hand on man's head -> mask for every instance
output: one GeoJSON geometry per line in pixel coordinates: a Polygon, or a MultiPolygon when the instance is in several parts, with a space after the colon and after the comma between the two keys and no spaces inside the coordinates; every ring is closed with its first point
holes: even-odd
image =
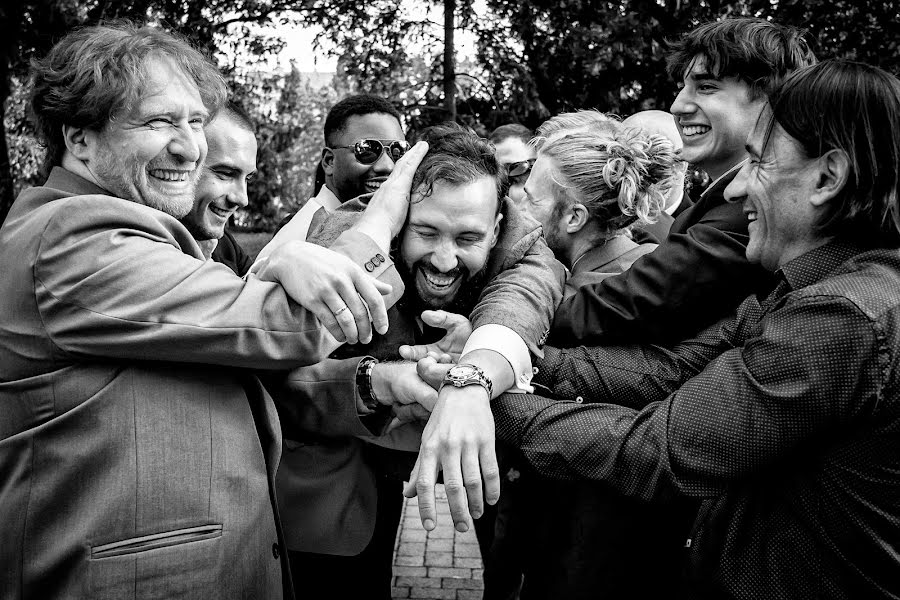
{"type": "Polygon", "coordinates": [[[418,167],[428,150],[428,143],[419,142],[398,160],[392,173],[374,194],[360,220],[353,228],[369,236],[382,248],[388,248],[392,239],[398,235],[406,219],[410,197],[413,177],[418,167]]]}

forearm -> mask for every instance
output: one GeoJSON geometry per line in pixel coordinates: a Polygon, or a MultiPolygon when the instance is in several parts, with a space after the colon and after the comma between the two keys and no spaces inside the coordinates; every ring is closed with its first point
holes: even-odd
{"type": "Polygon", "coordinates": [[[624,273],[606,278],[601,282],[582,286],[562,302],[555,315],[550,340],[553,345],[570,347],[580,343],[594,344],[631,343],[672,343],[696,335],[700,330],[730,313],[745,297],[772,284],[770,277],[762,268],[747,261],[745,255],[745,236],[720,230],[710,224],[700,223],[693,226],[685,233],[674,233],[654,251],[640,258],[624,273]]]}
{"type": "Polygon", "coordinates": [[[605,482],[624,494],[647,501],[670,497],[678,491],[670,475],[664,449],[666,441],[666,411],[664,406],[655,404],[641,412],[623,407],[605,404],[581,404],[571,401],[556,401],[528,394],[504,394],[492,403],[497,439],[510,443],[520,450],[531,466],[544,476],[556,479],[578,481],[588,480],[605,482]]]}
{"type": "Polygon", "coordinates": [[[544,348],[544,357],[535,361],[534,384],[554,398],[565,399],[581,398],[585,402],[605,402],[640,409],[651,402],[663,399],[698,373],[714,358],[732,347],[735,319],[727,319],[721,323],[710,327],[695,338],[669,348],[651,345],[587,346],[565,349],[548,346],[544,348]]]}

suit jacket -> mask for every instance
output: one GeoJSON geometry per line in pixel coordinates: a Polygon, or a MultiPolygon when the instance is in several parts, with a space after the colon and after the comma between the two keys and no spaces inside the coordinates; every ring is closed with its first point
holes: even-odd
{"type": "Polygon", "coordinates": [[[674,221],[674,216],[662,212],[654,223],[640,224],[633,226],[631,231],[633,240],[640,244],[658,244],[664,241],[668,236],[674,221]]]}
{"type": "MultiPolygon", "coordinates": [[[[196,242],[177,220],[153,208],[113,197],[66,170],[56,168],[45,185],[22,192],[0,231],[0,516],[0,598],[193,598],[282,597],[280,536],[274,499],[274,475],[281,449],[281,433],[273,403],[257,378],[243,369],[285,369],[321,360],[328,334],[311,313],[289,300],[281,286],[251,278],[245,282],[224,266],[204,259],[196,242]]],[[[335,245],[357,249],[370,238],[352,233],[335,245]]],[[[385,264],[379,275],[396,282],[396,270],[385,264]]]]}
{"type": "Polygon", "coordinates": [[[566,282],[564,298],[568,298],[576,293],[580,287],[601,282],[608,277],[613,276],[628,270],[637,259],[657,248],[657,243],[638,243],[624,235],[620,235],[608,240],[605,244],[593,248],[577,259],[572,267],[570,276],[566,282]]]}
{"type": "Polygon", "coordinates": [[[245,252],[230,232],[225,230],[223,237],[219,240],[211,256],[213,260],[227,266],[240,276],[246,275],[253,263],[253,258],[245,252]]]}
{"type": "MultiPolygon", "coordinates": [[[[407,424],[379,437],[390,419],[379,416],[357,417],[355,373],[361,357],[396,358],[401,344],[416,343],[421,333],[415,317],[399,303],[389,310],[390,329],[385,336],[375,336],[368,346],[343,346],[326,362],[292,371],[283,394],[277,394],[275,400],[282,418],[286,446],[277,477],[277,489],[289,549],[339,555],[357,555],[372,537],[377,504],[374,474],[388,472],[402,478],[408,475],[419,447],[422,424],[407,424]],[[334,406],[343,402],[343,408],[335,412],[334,406]]],[[[519,333],[532,352],[538,353],[554,310],[561,297],[565,272],[541,238],[540,224],[506,202],[500,237],[489,258],[485,286],[470,316],[474,327],[490,323],[504,324],[519,333]]],[[[327,244],[358,219],[366,198],[348,202],[328,216],[322,210],[313,221],[310,240],[327,244]]]]}
{"type": "Polygon", "coordinates": [[[566,347],[583,344],[605,344],[620,341],[630,342],[670,343],[690,337],[706,326],[730,314],[745,296],[767,292],[773,285],[772,275],[756,264],[750,264],[745,255],[748,240],[747,221],[740,204],[725,202],[723,191],[738,172],[735,168],[709,187],[697,202],[678,216],[672,226],[668,237],[655,251],[640,258],[624,273],[595,284],[581,287],[575,295],[563,301],[556,314],[550,340],[551,345],[566,347]]]}

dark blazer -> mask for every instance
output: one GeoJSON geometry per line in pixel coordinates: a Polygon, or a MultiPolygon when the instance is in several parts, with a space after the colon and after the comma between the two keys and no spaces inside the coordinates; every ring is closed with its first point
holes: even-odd
{"type": "Polygon", "coordinates": [[[722,193],[737,173],[736,168],[721,178],[705,191],[697,203],[684,211],[673,223],[668,237],[655,251],[640,258],[625,272],[593,285],[582,286],[575,295],[564,300],[556,314],[549,343],[559,347],[612,343],[617,341],[667,343],[687,338],[731,313],[745,296],[768,291],[772,286],[772,275],[746,259],[747,221],[740,204],[726,202],[722,193]]]}

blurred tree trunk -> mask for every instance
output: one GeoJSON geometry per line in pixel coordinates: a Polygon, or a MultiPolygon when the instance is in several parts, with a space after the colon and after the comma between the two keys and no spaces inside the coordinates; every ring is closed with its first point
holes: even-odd
{"type": "Polygon", "coordinates": [[[24,14],[24,3],[18,2],[11,2],[0,5],[0,39],[3,43],[0,47],[0,226],[5,219],[14,199],[14,191],[5,126],[5,105],[10,93],[10,83],[11,65],[17,53],[19,37],[18,32],[22,26],[22,18],[24,14]]]}
{"type": "Polygon", "coordinates": [[[443,62],[443,83],[445,108],[448,114],[448,120],[455,121],[457,116],[456,105],[456,93],[454,43],[454,39],[456,0],[444,0],[444,39],[443,62]]]}

